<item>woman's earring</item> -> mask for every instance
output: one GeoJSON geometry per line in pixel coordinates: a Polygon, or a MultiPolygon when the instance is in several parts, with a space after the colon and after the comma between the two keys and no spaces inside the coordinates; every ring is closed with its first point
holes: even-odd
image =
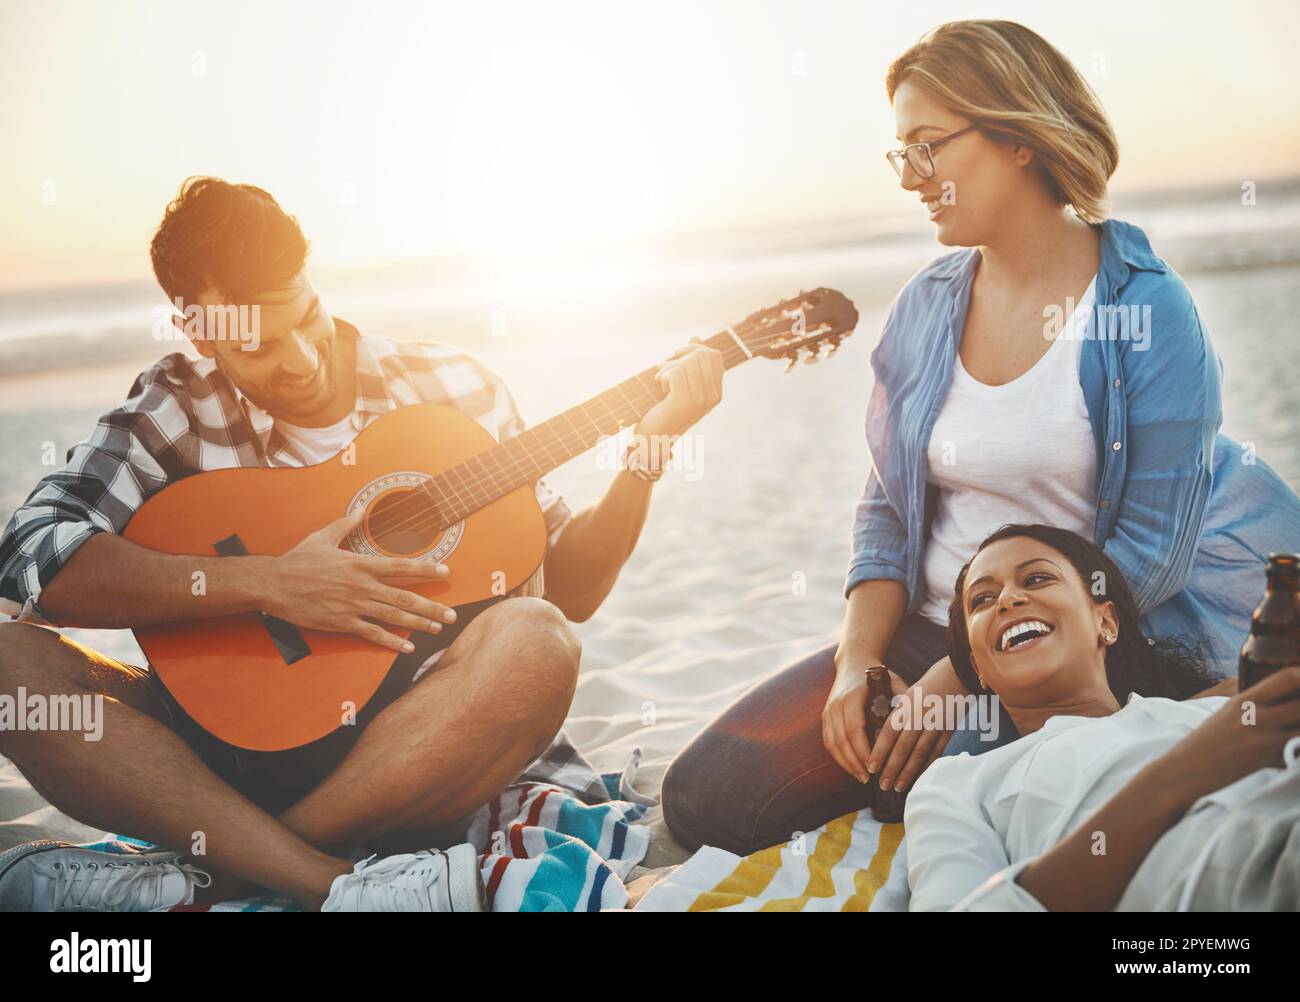
{"type": "Polygon", "coordinates": [[[1103,634],[1103,639],[1108,646],[1114,642],[1115,638],[1111,633],[1107,632],[1103,634]]]}

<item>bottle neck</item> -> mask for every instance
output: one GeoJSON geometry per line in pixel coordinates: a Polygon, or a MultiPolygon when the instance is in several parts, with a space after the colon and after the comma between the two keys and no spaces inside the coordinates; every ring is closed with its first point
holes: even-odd
{"type": "Polygon", "coordinates": [[[1292,571],[1270,569],[1267,574],[1266,581],[1266,592],[1271,593],[1284,593],[1295,594],[1300,592],[1300,577],[1292,571]]]}

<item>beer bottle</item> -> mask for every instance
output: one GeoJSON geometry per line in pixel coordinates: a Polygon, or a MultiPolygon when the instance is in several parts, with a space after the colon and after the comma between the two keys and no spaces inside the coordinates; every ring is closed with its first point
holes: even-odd
{"type": "Polygon", "coordinates": [[[1250,633],[1241,650],[1239,664],[1239,691],[1247,689],[1273,672],[1286,666],[1300,664],[1300,557],[1295,554],[1271,553],[1268,558],[1265,595],[1253,613],[1250,633]]]}
{"type": "MultiPolygon", "coordinates": [[[[874,748],[878,736],[883,729],[891,711],[892,692],[887,668],[880,666],[866,669],[867,681],[867,712],[866,717],[868,738],[874,748]]],[[[875,818],[883,823],[902,822],[905,797],[893,789],[881,790],[878,785],[879,774],[870,778],[874,800],[872,809],[875,818]]]]}

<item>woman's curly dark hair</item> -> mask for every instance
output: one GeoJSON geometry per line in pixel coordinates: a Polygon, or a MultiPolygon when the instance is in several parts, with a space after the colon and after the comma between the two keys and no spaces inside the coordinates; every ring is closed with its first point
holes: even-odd
{"type": "MultiPolygon", "coordinates": [[[[1113,601],[1118,619],[1118,639],[1105,652],[1105,668],[1110,688],[1120,706],[1124,706],[1132,692],[1144,697],[1165,697],[1182,701],[1214,685],[1218,681],[1209,671],[1199,642],[1182,638],[1147,639],[1140,630],[1138,606],[1129,585],[1116,564],[1100,548],[1072,531],[1040,524],[1006,524],[987,536],[979,545],[977,553],[997,541],[1011,537],[1028,537],[1046,544],[1066,557],[1086,584],[1096,603],[1113,601]]],[[[958,575],[954,598],[949,608],[948,653],[958,677],[971,693],[979,693],[981,686],[970,659],[971,648],[964,617],[963,589],[971,561],[966,562],[958,575]]]]}

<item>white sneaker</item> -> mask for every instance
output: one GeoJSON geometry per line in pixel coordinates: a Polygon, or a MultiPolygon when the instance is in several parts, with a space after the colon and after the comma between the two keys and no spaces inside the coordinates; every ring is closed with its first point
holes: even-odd
{"type": "Polygon", "coordinates": [[[477,852],[472,844],[464,843],[447,850],[423,850],[413,854],[400,854],[381,859],[374,856],[357,863],[351,873],[342,874],[334,880],[321,911],[408,911],[431,912],[481,912],[486,910],[484,894],[477,852]]]}
{"type": "Polygon", "coordinates": [[[113,853],[57,841],[43,840],[18,845],[0,855],[0,911],[148,911],[193,902],[195,888],[210,886],[211,876],[191,864],[179,862],[180,853],[160,849],[128,854],[113,853]]]}

